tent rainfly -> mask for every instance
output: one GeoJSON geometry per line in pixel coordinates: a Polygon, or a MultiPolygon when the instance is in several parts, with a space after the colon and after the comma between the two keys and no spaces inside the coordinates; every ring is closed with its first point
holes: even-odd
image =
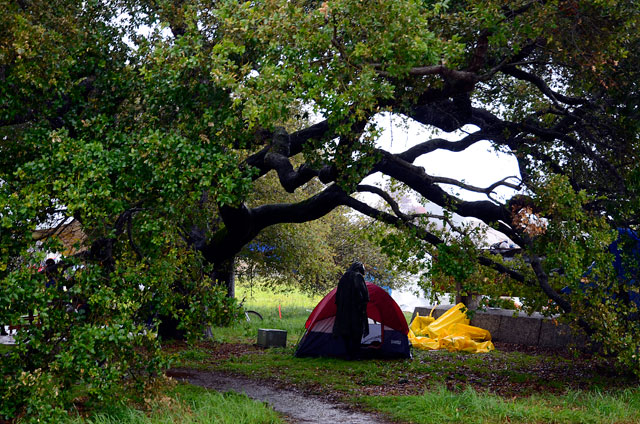
{"type": "MultiPolygon", "coordinates": [[[[397,304],[385,290],[371,283],[366,283],[370,300],[367,306],[367,313],[369,320],[369,335],[362,338],[359,356],[363,358],[411,358],[408,336],[409,329],[405,317],[397,304]]],[[[332,332],[337,310],[335,302],[336,289],[332,289],[318,304],[310,315],[305,325],[306,330],[298,345],[295,356],[300,357],[346,357],[346,348],[341,337],[333,337],[332,332]]]]}

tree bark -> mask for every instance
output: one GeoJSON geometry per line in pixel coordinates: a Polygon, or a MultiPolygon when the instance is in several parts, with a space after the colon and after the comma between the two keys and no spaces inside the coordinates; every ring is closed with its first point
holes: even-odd
{"type": "Polygon", "coordinates": [[[235,264],[235,256],[231,258],[221,261],[214,263],[214,269],[212,272],[211,277],[215,284],[226,288],[228,297],[235,297],[235,272],[234,268],[235,264]]]}

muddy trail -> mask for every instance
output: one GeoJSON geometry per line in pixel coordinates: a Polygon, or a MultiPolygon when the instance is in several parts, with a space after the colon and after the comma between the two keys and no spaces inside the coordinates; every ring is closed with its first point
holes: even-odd
{"type": "Polygon", "coordinates": [[[275,383],[219,372],[206,371],[184,368],[177,368],[167,371],[168,376],[191,384],[222,392],[232,391],[245,394],[252,399],[267,403],[275,410],[285,415],[287,422],[292,423],[337,423],[360,424],[389,424],[390,422],[375,414],[357,411],[345,404],[314,396],[299,391],[285,388],[275,383]]]}

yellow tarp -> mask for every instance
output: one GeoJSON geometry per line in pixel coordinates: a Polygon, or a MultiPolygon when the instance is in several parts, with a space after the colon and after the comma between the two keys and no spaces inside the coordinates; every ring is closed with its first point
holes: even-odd
{"type": "Polygon", "coordinates": [[[409,339],[415,349],[431,350],[446,349],[450,351],[463,351],[477,353],[490,351],[495,349],[491,339],[490,331],[469,325],[469,320],[464,312],[465,304],[459,303],[450,309],[437,319],[432,318],[433,309],[428,317],[416,316],[410,326],[409,339]]]}

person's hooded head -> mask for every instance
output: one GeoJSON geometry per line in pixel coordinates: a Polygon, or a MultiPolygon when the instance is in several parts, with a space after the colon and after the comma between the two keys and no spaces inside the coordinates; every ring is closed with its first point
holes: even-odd
{"type": "Polygon", "coordinates": [[[54,259],[50,258],[49,258],[45,261],[45,265],[44,269],[47,274],[49,274],[54,273],[57,269],[56,263],[54,259]]]}
{"type": "Polygon", "coordinates": [[[365,271],[364,265],[360,262],[356,261],[355,260],[348,270],[348,272],[356,272],[362,274],[364,277],[365,271]]]}

